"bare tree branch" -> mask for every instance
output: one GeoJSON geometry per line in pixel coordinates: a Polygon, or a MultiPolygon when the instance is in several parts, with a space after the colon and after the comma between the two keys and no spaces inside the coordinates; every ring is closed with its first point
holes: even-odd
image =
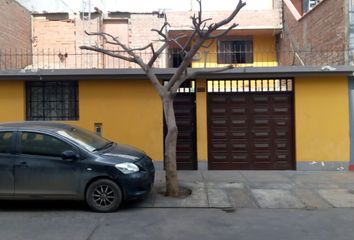
{"type": "Polygon", "coordinates": [[[119,40],[118,37],[114,37],[113,35],[107,33],[101,32],[97,32],[89,33],[85,31],[86,34],[90,36],[94,35],[103,37],[106,42],[111,44],[120,46],[121,47],[128,53],[133,57],[138,56],[131,51],[129,50],[132,49],[128,47],[119,40]],[[113,41],[113,42],[107,39],[107,37],[111,38],[113,41]]]}
{"type": "Polygon", "coordinates": [[[196,34],[196,31],[193,31],[193,32],[187,41],[184,45],[182,49],[183,53],[185,51],[188,46],[189,48],[189,46],[192,42],[196,34]]]}
{"type": "Polygon", "coordinates": [[[135,59],[133,57],[129,57],[119,54],[118,54],[114,51],[109,50],[102,48],[90,46],[80,46],[80,49],[93,51],[103,53],[112,57],[117,58],[130,62],[137,63],[135,59]]]}
{"type": "Polygon", "coordinates": [[[179,41],[179,39],[181,39],[187,37],[187,35],[185,34],[181,34],[175,37],[176,38],[169,39],[169,42],[173,42],[182,50],[184,49],[184,45],[183,47],[182,45],[179,41]]]}
{"type": "Polygon", "coordinates": [[[186,75],[182,78],[175,82],[175,83],[171,89],[172,93],[176,93],[179,88],[183,83],[184,82],[189,79],[194,79],[198,77],[199,75],[216,73],[221,72],[223,72],[227,70],[233,69],[235,67],[232,65],[227,65],[227,66],[220,68],[216,69],[202,70],[196,70],[190,73],[186,73],[186,75]]]}
{"type": "Polygon", "coordinates": [[[202,24],[202,4],[201,0],[197,0],[198,4],[199,4],[198,19],[199,25],[202,24]]]}
{"type": "Polygon", "coordinates": [[[214,24],[209,25],[211,26],[209,30],[208,29],[209,34],[211,33],[220,27],[225,25],[227,24],[234,19],[234,18],[238,13],[246,4],[246,3],[241,0],[239,0],[238,4],[233,12],[226,18],[214,24]]]}
{"type": "Polygon", "coordinates": [[[179,34],[181,35],[178,35],[173,39],[177,41],[180,39],[186,38],[188,36],[185,34],[179,34]]]}
{"type": "Polygon", "coordinates": [[[113,45],[119,45],[115,39],[115,37],[109,34],[102,32],[88,33],[90,32],[85,31],[85,35],[86,34],[90,36],[100,36],[104,39],[104,43],[107,43],[113,45]],[[110,39],[114,40],[113,42],[106,37],[112,38],[110,39]]]}
{"type": "MultiPolygon", "coordinates": [[[[134,51],[119,40],[118,37],[114,37],[113,35],[107,33],[101,32],[92,33],[84,32],[88,35],[93,35],[102,36],[105,40],[109,40],[106,38],[109,37],[115,42],[112,42],[112,44],[117,45],[123,48],[124,52],[128,53],[134,60],[134,62],[138,64],[141,68],[145,70],[146,69],[146,65],[142,60],[139,55],[137,55],[134,51]]],[[[101,48],[104,50],[109,52],[110,50],[101,48]]],[[[80,46],[81,49],[86,46],[80,46]]],[[[94,49],[96,48],[94,47],[93,47],[94,49]]],[[[96,49],[98,49],[97,46],[96,49]]],[[[117,58],[119,58],[118,55],[117,58]]],[[[103,52],[102,50],[101,52],[103,52]]],[[[122,57],[121,59],[123,59],[122,57]]]]}
{"type": "Polygon", "coordinates": [[[191,18],[193,29],[186,42],[179,41],[187,36],[183,34],[172,38],[168,36],[168,26],[170,26],[166,18],[163,26],[159,29],[152,29],[151,31],[156,32],[159,37],[158,41],[164,43],[155,51],[153,43],[147,45],[139,48],[131,48],[121,42],[119,38],[106,33],[87,33],[85,34],[101,36],[107,44],[119,46],[119,50],[111,50],[96,46],[82,46],[79,48],[99,52],[104,54],[138,64],[142,68],[146,75],[150,80],[160,96],[163,104],[163,109],[168,131],[165,139],[165,143],[166,181],[166,193],[177,197],[179,191],[177,174],[176,169],[177,126],[173,106],[173,99],[181,85],[188,79],[196,79],[199,75],[220,72],[233,68],[234,66],[230,65],[217,69],[202,69],[190,70],[188,69],[193,60],[193,58],[201,48],[209,48],[215,39],[224,36],[238,25],[234,24],[219,32],[215,32],[221,27],[230,23],[246,3],[241,0],[239,0],[237,6],[227,18],[215,23],[207,23],[213,19],[209,18],[203,20],[202,4],[202,0],[196,0],[199,5],[199,9],[198,14],[194,14],[191,18]],[[166,85],[163,85],[158,79],[153,67],[155,62],[172,43],[176,44],[181,50],[182,61],[166,85]],[[151,48],[152,55],[147,64],[137,53],[151,48]]]}
{"type": "Polygon", "coordinates": [[[171,41],[175,43],[180,49],[183,49],[182,43],[181,45],[176,39],[171,39],[171,41]]]}
{"type": "Polygon", "coordinates": [[[162,26],[160,30],[156,29],[151,29],[151,31],[156,32],[162,37],[163,37],[163,39],[167,41],[167,39],[168,39],[166,35],[163,31],[167,26],[169,26],[171,25],[167,22],[165,22],[163,26],[162,26]]]}
{"type": "Polygon", "coordinates": [[[152,68],[152,67],[155,62],[165,49],[169,46],[168,42],[165,42],[157,51],[153,53],[153,55],[149,61],[147,65],[151,68],[152,68]]]}
{"type": "Polygon", "coordinates": [[[206,38],[204,37],[196,40],[196,41],[193,45],[190,50],[186,52],[186,54],[183,59],[179,66],[176,70],[174,74],[171,78],[169,82],[165,85],[165,88],[167,91],[171,89],[174,84],[188,67],[192,60],[194,55],[195,55],[200,48],[202,44],[206,41],[206,38]]]}
{"type": "Polygon", "coordinates": [[[194,27],[194,32],[195,32],[199,35],[197,36],[201,36],[202,33],[201,32],[200,26],[198,22],[197,18],[194,14],[191,18],[192,19],[192,23],[194,27]]]}
{"type": "Polygon", "coordinates": [[[142,51],[147,49],[150,48],[153,54],[155,51],[152,43],[149,44],[143,47],[139,48],[132,48],[128,50],[111,50],[109,51],[116,52],[127,52],[138,51],[142,51]]]}
{"type": "Polygon", "coordinates": [[[165,38],[167,39],[163,40],[164,44],[160,47],[156,53],[154,52],[153,51],[153,55],[149,61],[147,65],[151,67],[153,66],[153,65],[157,59],[162,53],[169,45],[170,42],[174,42],[182,49],[183,47],[179,42],[178,40],[186,37],[186,34],[181,34],[175,37],[176,38],[171,39],[165,38]]]}
{"type": "MultiPolygon", "coordinates": [[[[246,4],[246,3],[241,0],[239,0],[238,4],[232,13],[226,18],[216,23],[210,24],[206,32],[202,32],[200,28],[202,20],[201,17],[202,16],[201,0],[196,0],[199,4],[200,10],[197,17],[194,15],[192,18],[192,22],[196,30],[194,30],[199,37],[199,39],[195,42],[193,46],[190,50],[185,56],[182,62],[178,68],[177,68],[175,73],[165,87],[168,90],[170,90],[178,80],[180,76],[182,76],[184,69],[186,69],[191,62],[193,57],[202,46],[203,46],[204,42],[210,39],[214,39],[214,35],[211,34],[220,27],[225,25],[229,23],[238,13],[246,4]]],[[[233,28],[234,28],[233,24],[227,29],[222,33],[225,34],[233,28]]]]}
{"type": "MultiPolygon", "coordinates": [[[[103,53],[110,56],[121,59],[138,64],[144,71],[151,81],[161,96],[162,90],[163,92],[163,87],[157,78],[156,75],[151,72],[151,66],[145,63],[144,62],[139,55],[137,55],[134,51],[138,50],[130,48],[124,44],[116,37],[110,34],[101,32],[93,33],[84,32],[88,35],[93,35],[102,36],[106,41],[108,36],[110,38],[114,41],[112,43],[119,46],[123,48],[123,52],[129,53],[128,54],[132,57],[128,57],[121,54],[118,54],[112,50],[97,47],[89,46],[80,46],[80,49],[84,49],[103,53]]],[[[143,50],[146,49],[150,47],[153,51],[153,47],[152,43],[151,43],[146,46],[142,48],[139,49],[143,50]]],[[[158,54],[154,53],[153,56],[157,56],[156,58],[161,54],[163,50],[159,49],[161,53],[157,55],[158,54]]],[[[153,64],[155,60],[151,63],[153,64]]]]}
{"type": "Polygon", "coordinates": [[[216,34],[212,35],[212,34],[208,37],[211,39],[216,39],[224,36],[230,31],[234,28],[238,26],[239,25],[234,23],[221,33],[220,34],[216,34]]]}
{"type": "Polygon", "coordinates": [[[201,47],[207,49],[212,45],[214,41],[210,41],[208,45],[201,45],[201,47]]]}
{"type": "Polygon", "coordinates": [[[155,52],[154,49],[153,44],[151,43],[143,47],[139,48],[133,48],[128,50],[131,51],[142,51],[147,49],[150,48],[153,53],[155,52]]]}
{"type": "Polygon", "coordinates": [[[207,18],[203,20],[199,23],[202,24],[206,24],[206,22],[212,20],[212,18],[207,18]]]}

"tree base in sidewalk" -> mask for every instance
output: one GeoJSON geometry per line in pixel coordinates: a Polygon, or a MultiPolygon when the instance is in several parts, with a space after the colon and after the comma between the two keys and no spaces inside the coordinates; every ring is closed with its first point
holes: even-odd
{"type": "MultiPolygon", "coordinates": [[[[190,196],[192,194],[192,190],[188,188],[180,186],[179,189],[179,193],[177,197],[175,198],[184,198],[190,196]]],[[[158,191],[158,193],[167,197],[171,197],[173,196],[168,196],[166,193],[165,189],[161,189],[161,191],[158,191]]]]}

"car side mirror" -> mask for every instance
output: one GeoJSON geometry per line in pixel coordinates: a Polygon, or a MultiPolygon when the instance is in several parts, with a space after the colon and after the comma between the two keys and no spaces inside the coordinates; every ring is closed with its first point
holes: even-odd
{"type": "Polygon", "coordinates": [[[78,154],[71,150],[66,150],[68,151],[64,151],[62,154],[62,159],[65,160],[75,160],[79,159],[79,154],[78,154]]]}

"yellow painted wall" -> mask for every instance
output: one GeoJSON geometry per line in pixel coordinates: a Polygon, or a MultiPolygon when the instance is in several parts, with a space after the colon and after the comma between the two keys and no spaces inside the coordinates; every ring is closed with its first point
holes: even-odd
{"type": "Polygon", "coordinates": [[[25,118],[25,98],[24,81],[0,81],[0,122],[19,121],[23,121],[25,118]]]}
{"type": "Polygon", "coordinates": [[[148,80],[128,80],[124,81],[118,80],[99,80],[97,81],[80,81],[79,86],[79,102],[80,120],[71,123],[94,131],[94,123],[98,122],[103,124],[102,131],[104,137],[122,143],[132,145],[145,151],[155,160],[163,160],[163,122],[162,107],[160,99],[154,88],[148,80]]]}
{"type": "Polygon", "coordinates": [[[348,94],[348,83],[346,77],[299,77],[295,79],[295,106],[296,156],[297,162],[310,161],[349,161],[349,117],[348,94]]]}
{"type": "Polygon", "coordinates": [[[253,66],[258,67],[264,67],[277,66],[276,50],[275,37],[266,35],[262,36],[256,36],[253,38],[254,42],[254,61],[253,66]]]}
{"type": "Polygon", "coordinates": [[[206,80],[202,79],[196,81],[197,88],[205,90],[203,91],[197,91],[196,94],[196,112],[197,130],[196,128],[197,134],[197,159],[200,161],[205,161],[208,159],[208,155],[207,122],[207,113],[206,84],[206,80]]]}
{"type": "MultiPolygon", "coordinates": [[[[268,35],[258,35],[253,37],[253,42],[254,60],[253,64],[235,64],[235,66],[242,67],[250,67],[248,66],[262,67],[277,66],[276,53],[275,41],[275,37],[268,35]]],[[[196,68],[213,67],[218,67],[228,65],[226,64],[217,64],[217,41],[213,41],[204,45],[210,45],[208,49],[201,48],[198,52],[194,58],[195,59],[192,64],[192,67],[196,68]]]]}
{"type": "MultiPolygon", "coordinates": [[[[132,145],[145,151],[155,160],[163,160],[163,120],[161,100],[148,80],[132,80],[120,81],[116,80],[110,81],[98,80],[96,81],[79,81],[79,121],[63,121],[63,123],[72,124],[83,127],[90,130],[94,131],[94,123],[98,122],[103,124],[103,136],[114,141],[126,144],[132,145]]],[[[0,122],[17,121],[21,121],[25,120],[25,89],[23,81],[0,81],[0,122]]]]}
{"type": "MultiPolygon", "coordinates": [[[[107,80],[83,81],[79,82],[79,101],[80,121],[65,121],[94,131],[94,122],[103,123],[103,136],[122,143],[133,145],[144,150],[155,160],[163,160],[163,127],[162,106],[159,98],[149,81],[133,80],[107,80]]],[[[297,162],[312,161],[349,161],[349,123],[348,86],[346,77],[296,77],[295,82],[295,116],[296,158],[297,162]]],[[[23,81],[0,81],[0,122],[25,120],[25,90],[23,81]]],[[[197,140],[198,160],[207,160],[207,114],[206,97],[207,93],[198,91],[196,96],[197,106],[197,140]]],[[[206,88],[206,80],[197,80],[197,88],[206,88]]]]}

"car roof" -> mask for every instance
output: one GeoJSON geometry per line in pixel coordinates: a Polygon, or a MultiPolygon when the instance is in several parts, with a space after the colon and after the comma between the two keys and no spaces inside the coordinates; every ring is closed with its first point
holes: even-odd
{"type": "Polygon", "coordinates": [[[74,126],[67,124],[55,122],[45,121],[24,121],[22,122],[14,122],[0,123],[0,130],[3,129],[10,129],[8,128],[15,129],[26,129],[39,130],[52,131],[56,131],[66,129],[70,129],[74,127],[74,126]]]}

